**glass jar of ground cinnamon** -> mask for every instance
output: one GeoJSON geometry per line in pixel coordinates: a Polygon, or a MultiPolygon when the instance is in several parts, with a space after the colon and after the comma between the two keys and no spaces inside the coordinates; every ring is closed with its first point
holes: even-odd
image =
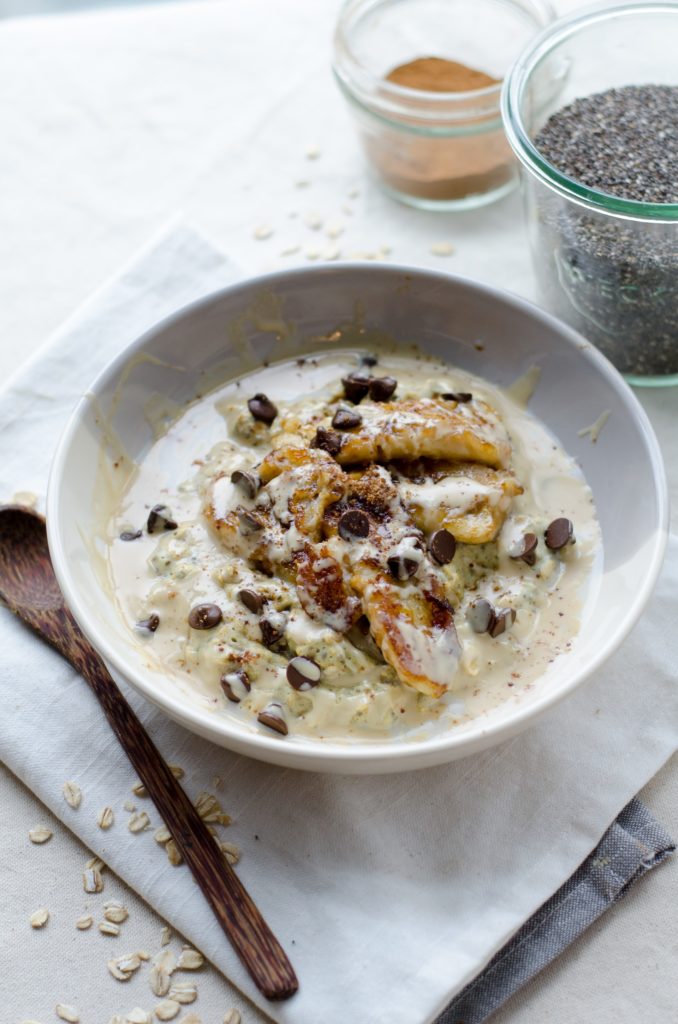
{"type": "Polygon", "coordinates": [[[368,162],[382,187],[396,198],[414,206],[433,209],[461,209],[482,205],[508,193],[517,180],[514,160],[504,134],[500,114],[500,95],[503,76],[524,45],[554,16],[550,4],[541,0],[347,0],[339,17],[334,42],[334,72],[353,115],[368,162]]]}

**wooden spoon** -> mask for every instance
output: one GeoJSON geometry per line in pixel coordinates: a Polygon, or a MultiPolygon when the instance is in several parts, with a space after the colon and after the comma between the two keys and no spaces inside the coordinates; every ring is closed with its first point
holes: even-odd
{"type": "Polygon", "coordinates": [[[44,518],[21,505],[0,506],[0,598],[8,608],[57,649],[86,679],[99,701],[114,732],[164,821],[229,940],[260,991],[269,999],[287,999],[298,990],[298,982],[292,965],[232,868],[225,859],[200,817],[127,702],[96,652],[84,636],[64,602],[50,559],[44,518]]]}

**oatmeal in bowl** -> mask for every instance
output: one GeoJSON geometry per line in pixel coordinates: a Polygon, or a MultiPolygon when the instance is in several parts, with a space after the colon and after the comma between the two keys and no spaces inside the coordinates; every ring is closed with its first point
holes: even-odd
{"type": "Polygon", "coordinates": [[[346,265],[292,270],[231,285],[177,313],[134,341],[101,373],[76,408],[57,448],[48,489],[47,524],[52,562],[69,607],[119,683],[129,685],[184,727],[233,752],[291,768],[349,773],[402,771],[445,763],[512,737],[580,686],[621,644],[649,598],[661,564],[667,533],[666,483],[656,438],[635,396],[608,362],[576,333],[520,298],[451,275],[407,267],[346,265]]]}
{"type": "Polygon", "coordinates": [[[565,654],[578,629],[582,603],[599,554],[600,536],[591,493],[575,463],[519,401],[481,379],[421,356],[338,351],[282,363],[235,380],[188,408],[143,459],[109,525],[109,571],[119,610],[147,655],[181,678],[187,694],[218,714],[242,718],[282,738],[292,734],[351,741],[418,735],[433,725],[452,729],[531,686],[549,663],[565,654]],[[219,439],[199,450],[199,438],[219,439]]]}

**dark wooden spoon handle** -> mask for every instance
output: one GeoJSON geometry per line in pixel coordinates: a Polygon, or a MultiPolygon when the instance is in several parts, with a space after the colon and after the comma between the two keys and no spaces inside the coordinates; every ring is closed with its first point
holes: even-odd
{"type": "Polygon", "coordinates": [[[177,845],[228,938],[260,991],[270,1000],[287,999],[298,990],[298,981],[290,961],[231,866],[226,860],[181,786],[172,774],[150,737],[113,680],[99,656],[86,639],[68,609],[63,607],[18,613],[34,629],[57,648],[86,679],[101,704],[111,726],[177,845]]]}

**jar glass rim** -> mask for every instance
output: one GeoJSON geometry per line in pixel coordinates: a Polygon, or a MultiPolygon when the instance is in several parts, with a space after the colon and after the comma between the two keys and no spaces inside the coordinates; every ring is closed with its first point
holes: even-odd
{"type": "MultiPolygon", "coordinates": [[[[499,81],[479,89],[443,92],[415,89],[392,82],[384,78],[379,78],[355,54],[350,44],[349,33],[353,19],[365,8],[376,6],[387,0],[344,0],[335,28],[333,65],[336,76],[348,91],[358,94],[364,100],[371,88],[378,80],[380,93],[378,101],[371,95],[372,102],[378,102],[379,106],[397,113],[410,113],[413,105],[418,108],[422,117],[427,116],[423,110],[424,104],[430,107],[428,117],[449,116],[455,105],[465,106],[464,116],[471,116],[470,104],[477,103],[483,111],[490,109],[498,109],[503,82],[499,81]]],[[[528,0],[531,11],[524,10],[532,16],[536,26],[546,24],[555,17],[550,0],[528,0]]]]}
{"type": "Polygon", "coordinates": [[[560,171],[543,156],[531,140],[522,117],[521,108],[524,92],[533,71],[564,41],[592,25],[621,16],[668,14],[678,16],[678,0],[661,0],[657,2],[644,2],[637,0],[623,0],[613,4],[598,4],[561,19],[541,32],[526,48],[511,68],[503,84],[501,99],[501,109],[506,135],[517,158],[551,189],[599,212],[635,219],[659,221],[664,222],[678,220],[678,203],[658,203],[627,199],[584,185],[560,171]]]}

